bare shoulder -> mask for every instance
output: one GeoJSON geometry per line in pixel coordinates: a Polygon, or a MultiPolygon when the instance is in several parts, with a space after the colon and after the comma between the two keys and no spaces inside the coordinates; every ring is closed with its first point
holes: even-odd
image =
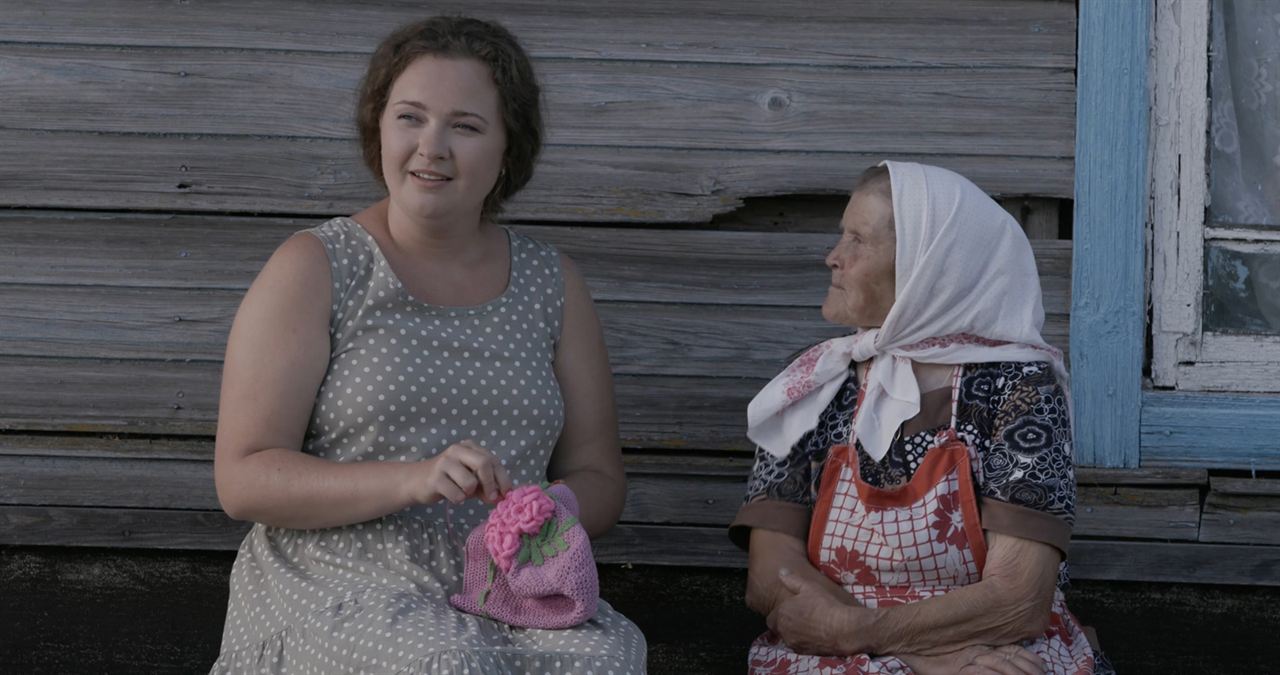
{"type": "Polygon", "coordinates": [[[558,254],[565,288],[566,304],[572,299],[579,300],[583,299],[590,300],[590,295],[585,281],[576,263],[566,254],[562,252],[558,254]]]}
{"type": "Polygon", "coordinates": [[[302,231],[293,234],[278,247],[263,269],[263,273],[298,275],[309,277],[317,275],[328,276],[330,263],[324,245],[318,237],[306,231],[302,231]]]}
{"type": "Polygon", "coordinates": [[[296,322],[327,327],[332,297],[330,289],[332,281],[329,258],[324,245],[315,235],[299,231],[282,243],[271,256],[252,284],[242,303],[238,316],[240,321],[265,322],[276,325],[296,322]]]}

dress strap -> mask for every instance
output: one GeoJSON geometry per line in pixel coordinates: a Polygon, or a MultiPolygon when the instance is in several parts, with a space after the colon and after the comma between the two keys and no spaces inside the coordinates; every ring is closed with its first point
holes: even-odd
{"type": "Polygon", "coordinates": [[[957,364],[953,370],[951,386],[951,411],[949,423],[949,428],[954,431],[958,431],[957,427],[958,411],[958,403],[963,369],[963,365],[957,364]]]}

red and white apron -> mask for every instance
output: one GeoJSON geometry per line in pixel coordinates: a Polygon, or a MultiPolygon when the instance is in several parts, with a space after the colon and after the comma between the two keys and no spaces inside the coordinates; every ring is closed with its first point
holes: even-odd
{"type": "MultiPolygon", "coordinates": [[[[938,436],[907,485],[891,490],[880,489],[861,481],[853,432],[849,444],[831,447],[821,480],[808,540],[809,562],[851,594],[860,605],[872,608],[905,604],[933,597],[981,580],[987,551],[982,531],[973,476],[981,470],[977,455],[956,433],[955,414],[959,377],[953,381],[951,426],[938,436]]],[[[848,656],[813,656],[793,653],[773,632],[765,632],[751,645],[748,670],[753,674],[822,675],[874,673],[910,674],[912,670],[897,657],[860,654],[848,656]]],[[[1075,617],[1067,610],[1061,590],[1055,590],[1050,627],[1041,637],[1025,645],[1042,659],[1047,673],[1090,674],[1094,672],[1094,655],[1075,617]]]]}

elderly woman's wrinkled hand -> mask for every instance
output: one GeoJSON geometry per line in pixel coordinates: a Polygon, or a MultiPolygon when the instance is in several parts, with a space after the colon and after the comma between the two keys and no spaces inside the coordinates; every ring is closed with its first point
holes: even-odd
{"type": "Polygon", "coordinates": [[[819,655],[845,655],[867,651],[867,646],[861,628],[870,622],[872,610],[855,605],[841,602],[830,593],[811,581],[782,568],[778,577],[783,587],[781,599],[766,619],[769,629],[776,633],[788,647],[797,653],[819,655]]]}

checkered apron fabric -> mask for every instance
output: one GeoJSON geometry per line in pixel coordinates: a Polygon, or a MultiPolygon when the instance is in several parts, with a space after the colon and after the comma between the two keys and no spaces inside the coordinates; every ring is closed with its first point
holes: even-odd
{"type": "MultiPolygon", "coordinates": [[[[942,433],[908,483],[894,490],[880,489],[861,481],[855,444],[832,447],[822,477],[808,542],[809,561],[853,596],[860,605],[875,608],[917,602],[981,580],[987,551],[982,531],[973,476],[980,467],[976,453],[955,434],[954,413],[951,428],[942,433]]],[[[901,659],[860,654],[848,656],[814,656],[793,653],[773,632],[765,632],[752,645],[749,660],[751,674],[823,675],[877,673],[909,674],[913,671],[901,659]]],[[[1077,621],[1067,610],[1061,591],[1055,591],[1050,627],[1042,637],[1024,645],[1042,659],[1047,673],[1089,674],[1094,672],[1094,656],[1077,621]]]]}

